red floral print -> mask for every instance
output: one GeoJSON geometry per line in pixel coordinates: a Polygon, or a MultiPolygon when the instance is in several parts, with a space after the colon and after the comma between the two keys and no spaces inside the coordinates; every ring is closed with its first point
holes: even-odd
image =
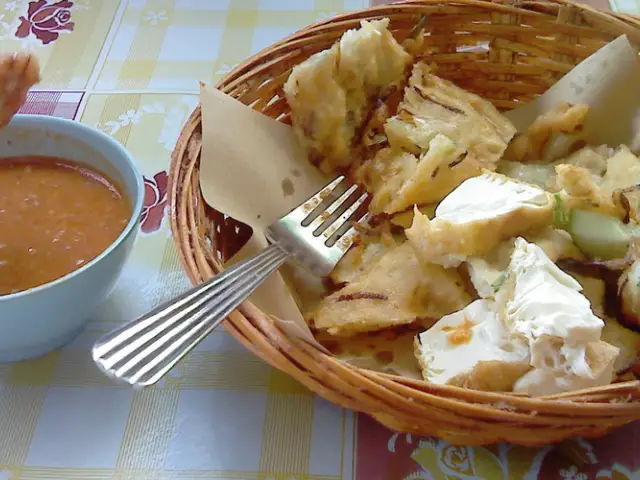
{"type": "Polygon", "coordinates": [[[59,32],[66,31],[71,32],[74,28],[74,24],[71,20],[71,9],[74,2],[62,0],[56,3],[50,4],[45,0],[29,2],[27,17],[23,16],[19,17],[20,22],[15,35],[19,38],[27,38],[31,33],[45,45],[55,41],[59,36],[59,32]]]}
{"type": "Polygon", "coordinates": [[[144,176],[144,186],[145,190],[144,203],[141,219],[141,231],[145,233],[151,233],[156,231],[160,228],[164,215],[167,203],[167,194],[168,176],[166,171],[160,171],[151,180],[144,176]]]}
{"type": "Polygon", "coordinates": [[[640,444],[640,421],[623,426],[604,437],[595,439],[573,438],[554,445],[535,448],[523,447],[501,443],[489,446],[464,447],[456,446],[434,438],[394,433],[368,416],[359,414],[357,424],[357,441],[355,453],[355,479],[360,480],[416,480],[420,479],[443,480],[455,478],[503,480],[524,478],[539,480],[555,479],[564,480],[640,480],[640,457],[636,453],[640,444]]]}

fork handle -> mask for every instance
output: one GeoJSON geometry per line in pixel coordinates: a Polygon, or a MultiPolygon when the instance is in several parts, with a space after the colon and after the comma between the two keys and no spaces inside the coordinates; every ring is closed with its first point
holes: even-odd
{"type": "Polygon", "coordinates": [[[286,261],[288,255],[278,244],[272,244],[261,252],[200,284],[133,321],[113,331],[98,341],[93,348],[93,359],[106,374],[136,386],[148,386],[157,382],[191,350],[220,324],[229,314],[286,261]]]}

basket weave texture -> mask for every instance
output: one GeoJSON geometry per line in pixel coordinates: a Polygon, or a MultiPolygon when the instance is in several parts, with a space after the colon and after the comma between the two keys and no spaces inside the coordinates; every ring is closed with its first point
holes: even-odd
{"type": "MultiPolygon", "coordinates": [[[[437,64],[436,74],[492,101],[500,109],[510,109],[543,93],[574,66],[620,34],[626,34],[633,45],[640,45],[640,18],[598,11],[589,7],[564,1],[535,1],[497,2],[462,0],[454,2],[422,0],[377,7],[338,16],[306,28],[260,52],[232,70],[216,85],[219,89],[268,116],[288,123],[290,113],[281,88],[293,67],[315,53],[331,46],[347,29],[358,28],[361,19],[390,18],[390,29],[398,41],[404,40],[419,25],[426,26],[423,59],[437,64]]],[[[352,367],[306,343],[283,334],[264,313],[246,301],[225,321],[225,328],[247,348],[273,366],[291,375],[316,393],[341,406],[368,413],[390,429],[422,435],[434,435],[455,444],[478,445],[504,441],[525,445],[539,445],[556,442],[571,436],[601,436],[617,426],[640,419],[640,381],[620,383],[594,389],[535,399],[520,395],[483,392],[449,386],[438,385],[352,367]]],[[[200,107],[196,109],[185,124],[172,156],[169,187],[172,232],[185,269],[194,284],[222,271],[222,263],[237,251],[252,233],[249,228],[206,206],[199,187],[199,165],[202,139],[200,107]]]]}

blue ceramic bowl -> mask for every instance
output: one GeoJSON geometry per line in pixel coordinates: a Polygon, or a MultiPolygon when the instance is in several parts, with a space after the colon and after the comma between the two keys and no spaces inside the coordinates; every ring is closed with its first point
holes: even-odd
{"type": "Polygon", "coordinates": [[[105,174],[119,185],[131,202],[132,216],[120,236],[100,255],[77,270],[52,282],[18,293],[0,296],[0,362],[5,363],[40,356],[64,345],[72,340],[83,330],[90,318],[91,313],[113,288],[130,253],[138,231],[138,224],[143,205],[144,195],[143,179],[133,158],[121,144],[102,132],[77,122],[42,115],[16,115],[8,126],[0,130],[0,163],[3,157],[33,155],[61,157],[95,169],[105,174]]]}

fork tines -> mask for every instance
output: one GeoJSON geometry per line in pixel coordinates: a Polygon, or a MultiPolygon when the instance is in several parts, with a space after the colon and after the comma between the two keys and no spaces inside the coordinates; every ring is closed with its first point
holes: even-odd
{"type": "Polygon", "coordinates": [[[325,245],[331,247],[352,228],[354,224],[360,221],[367,214],[368,193],[361,187],[354,184],[348,186],[344,176],[340,176],[309,200],[320,203],[312,210],[302,222],[302,226],[311,230],[316,238],[323,234],[326,239],[325,245]]]}
{"type": "Polygon", "coordinates": [[[306,267],[314,273],[321,276],[327,275],[348,249],[356,237],[355,224],[364,220],[366,216],[369,196],[363,188],[349,183],[344,176],[339,176],[308,200],[269,227],[267,235],[271,241],[280,245],[306,267]]]}

